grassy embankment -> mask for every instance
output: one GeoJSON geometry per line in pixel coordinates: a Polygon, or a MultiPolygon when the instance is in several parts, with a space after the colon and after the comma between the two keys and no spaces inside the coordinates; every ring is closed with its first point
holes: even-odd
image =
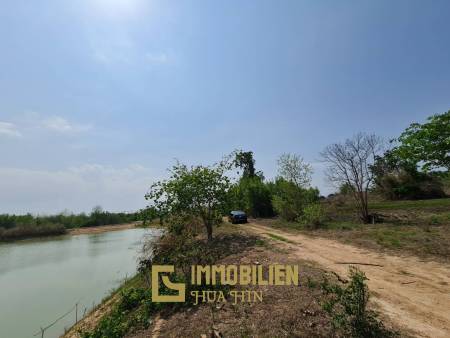
{"type": "Polygon", "coordinates": [[[357,219],[351,202],[347,200],[334,200],[322,202],[325,215],[324,224],[315,229],[310,229],[297,223],[291,223],[280,220],[261,220],[266,224],[276,227],[298,231],[311,235],[319,236],[336,239],[347,243],[380,250],[391,250],[399,252],[410,253],[420,256],[437,258],[446,261],[450,260],[450,211],[450,198],[441,199],[404,201],[372,201],[369,206],[370,211],[379,215],[381,222],[374,224],[362,224],[357,219]]]}
{"type": "MultiPolygon", "coordinates": [[[[306,261],[292,260],[286,247],[281,239],[275,238],[263,239],[246,232],[244,226],[226,224],[216,229],[214,242],[207,244],[202,237],[187,241],[171,238],[161,241],[158,245],[156,256],[151,263],[173,264],[178,268],[176,281],[183,280],[183,268],[195,264],[205,265],[212,264],[253,264],[267,266],[274,263],[299,265],[299,286],[233,286],[232,290],[251,291],[262,291],[264,301],[260,302],[233,304],[233,300],[228,297],[227,302],[193,305],[190,290],[198,290],[203,287],[186,285],[187,302],[182,304],[164,303],[152,303],[148,276],[149,270],[145,270],[127,282],[94,312],[70,330],[64,337],[69,338],[79,337],[88,338],[150,337],[156,334],[161,337],[189,337],[212,336],[267,337],[284,336],[288,333],[294,336],[319,336],[323,337],[336,336],[390,336],[392,332],[384,328],[370,308],[365,308],[365,304],[355,304],[351,292],[361,286],[361,275],[355,275],[345,284],[340,283],[334,274],[330,274],[306,261]],[[356,308],[363,308],[365,316],[363,320],[358,321],[353,312],[356,308]]],[[[217,285],[214,290],[230,291],[230,286],[217,285]]],[[[211,290],[211,286],[205,286],[204,289],[211,290]]]]}
{"type": "Polygon", "coordinates": [[[33,237],[50,236],[66,234],[70,229],[92,227],[129,223],[136,221],[138,218],[138,213],[112,213],[100,210],[95,210],[90,214],[61,214],[49,216],[35,216],[30,214],[24,215],[10,215],[6,214],[0,215],[0,241],[9,241],[33,237]]]}

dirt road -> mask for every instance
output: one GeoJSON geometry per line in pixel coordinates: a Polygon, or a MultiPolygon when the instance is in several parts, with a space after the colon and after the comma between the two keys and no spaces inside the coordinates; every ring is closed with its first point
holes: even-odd
{"type": "Polygon", "coordinates": [[[261,235],[274,234],[284,237],[290,242],[285,244],[290,247],[294,256],[316,262],[326,269],[335,272],[345,279],[350,263],[362,263],[375,265],[356,265],[364,272],[369,279],[368,284],[372,294],[372,298],[381,308],[384,314],[388,315],[397,325],[413,331],[418,337],[450,337],[450,266],[441,263],[424,261],[415,257],[400,257],[366,250],[328,239],[313,238],[300,234],[295,234],[265,226],[253,222],[248,224],[249,229],[261,235]]]}

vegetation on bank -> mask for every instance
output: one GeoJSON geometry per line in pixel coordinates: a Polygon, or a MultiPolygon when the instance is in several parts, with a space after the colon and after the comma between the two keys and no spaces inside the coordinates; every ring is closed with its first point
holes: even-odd
{"type": "MultiPolygon", "coordinates": [[[[280,336],[283,332],[308,334],[322,336],[371,337],[388,337],[396,335],[383,325],[376,314],[368,308],[369,293],[363,273],[358,270],[351,270],[349,284],[343,284],[331,276],[327,276],[322,270],[304,266],[301,267],[300,284],[309,287],[264,288],[264,302],[251,304],[241,303],[233,305],[229,296],[226,303],[206,304],[193,305],[193,299],[187,296],[187,303],[159,303],[151,301],[151,283],[149,277],[152,264],[167,264],[176,266],[175,275],[171,275],[172,282],[186,282],[186,296],[192,290],[221,290],[225,292],[230,289],[228,285],[205,286],[190,286],[190,266],[194,264],[206,265],[215,264],[235,264],[257,260],[263,261],[274,259],[281,264],[289,264],[286,253],[270,242],[242,232],[238,226],[223,224],[218,230],[215,237],[209,241],[205,240],[205,236],[191,236],[187,233],[176,235],[168,233],[158,242],[147,242],[139,263],[140,268],[137,276],[125,283],[117,293],[117,300],[108,313],[100,319],[95,328],[79,332],[82,338],[110,338],[151,336],[157,317],[168,318],[167,331],[160,332],[160,336],[199,336],[203,334],[218,336],[280,336]],[[267,325],[267,313],[271,313],[272,321],[267,325]],[[221,316],[227,316],[227,323],[220,320],[221,316]],[[284,300],[280,302],[271,301],[273,297],[284,300]],[[230,320],[235,322],[229,325],[230,320]]],[[[240,290],[259,290],[260,286],[234,286],[240,290]]],[[[160,290],[164,294],[171,294],[161,283],[160,290]]]]}
{"type": "Polygon", "coordinates": [[[10,228],[6,228],[0,227],[0,241],[9,241],[21,239],[25,238],[40,237],[46,236],[61,235],[66,233],[67,229],[63,226],[59,224],[41,224],[43,225],[31,226],[17,226],[10,228]]]}
{"type": "MultiPolygon", "coordinates": [[[[165,303],[151,302],[151,282],[149,278],[152,264],[175,265],[176,271],[171,276],[172,281],[186,283],[186,295],[189,295],[192,288],[190,276],[191,265],[195,264],[202,265],[210,265],[229,255],[238,253],[257,243],[257,238],[252,236],[245,236],[225,231],[209,241],[205,241],[204,238],[191,236],[187,231],[180,234],[168,233],[157,241],[150,240],[145,243],[139,262],[138,275],[132,279],[132,283],[121,287],[119,300],[107,315],[103,317],[94,330],[81,332],[81,338],[120,338],[129,333],[148,328],[152,322],[151,318],[158,312],[171,313],[180,309],[193,306],[191,301],[184,303],[165,303]]],[[[160,294],[171,294],[172,290],[167,289],[162,283],[159,290],[160,294]]],[[[215,290],[224,290],[227,286],[215,285],[215,290]]],[[[201,289],[197,285],[196,290],[201,289]]],[[[213,288],[207,287],[208,291],[213,288]]]]}
{"type": "Polygon", "coordinates": [[[133,222],[139,220],[141,217],[140,213],[114,213],[105,211],[100,207],[95,207],[90,214],[80,213],[82,214],[75,214],[63,213],[55,215],[43,216],[39,215],[37,216],[29,214],[23,215],[18,215],[0,214],[0,241],[14,240],[26,238],[64,234],[69,229],[85,227],[120,224],[133,222]]]}

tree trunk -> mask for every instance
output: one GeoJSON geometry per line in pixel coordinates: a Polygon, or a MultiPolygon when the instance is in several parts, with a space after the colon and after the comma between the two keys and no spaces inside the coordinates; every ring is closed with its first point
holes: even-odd
{"type": "Polygon", "coordinates": [[[368,209],[368,201],[362,194],[361,198],[362,212],[362,219],[365,224],[370,223],[371,220],[370,217],[368,209]]]}
{"type": "Polygon", "coordinates": [[[212,224],[208,222],[205,223],[205,224],[207,232],[207,238],[208,242],[212,241],[213,237],[213,233],[212,224]]]}

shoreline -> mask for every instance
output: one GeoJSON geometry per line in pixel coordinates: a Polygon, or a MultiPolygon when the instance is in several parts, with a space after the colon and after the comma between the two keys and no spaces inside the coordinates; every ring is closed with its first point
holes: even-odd
{"type": "Polygon", "coordinates": [[[133,223],[127,223],[112,225],[108,225],[89,227],[76,228],[72,229],[68,229],[67,234],[70,235],[93,234],[103,233],[106,232],[131,229],[138,227],[140,224],[140,222],[135,222],[133,223]]]}
{"type": "Polygon", "coordinates": [[[107,225],[91,227],[84,227],[68,229],[64,228],[62,232],[38,233],[31,233],[9,238],[0,238],[0,244],[33,239],[39,239],[55,237],[68,236],[72,236],[86,234],[96,234],[108,232],[113,231],[117,231],[138,228],[141,224],[140,220],[132,223],[127,223],[112,225],[107,225]]]}

